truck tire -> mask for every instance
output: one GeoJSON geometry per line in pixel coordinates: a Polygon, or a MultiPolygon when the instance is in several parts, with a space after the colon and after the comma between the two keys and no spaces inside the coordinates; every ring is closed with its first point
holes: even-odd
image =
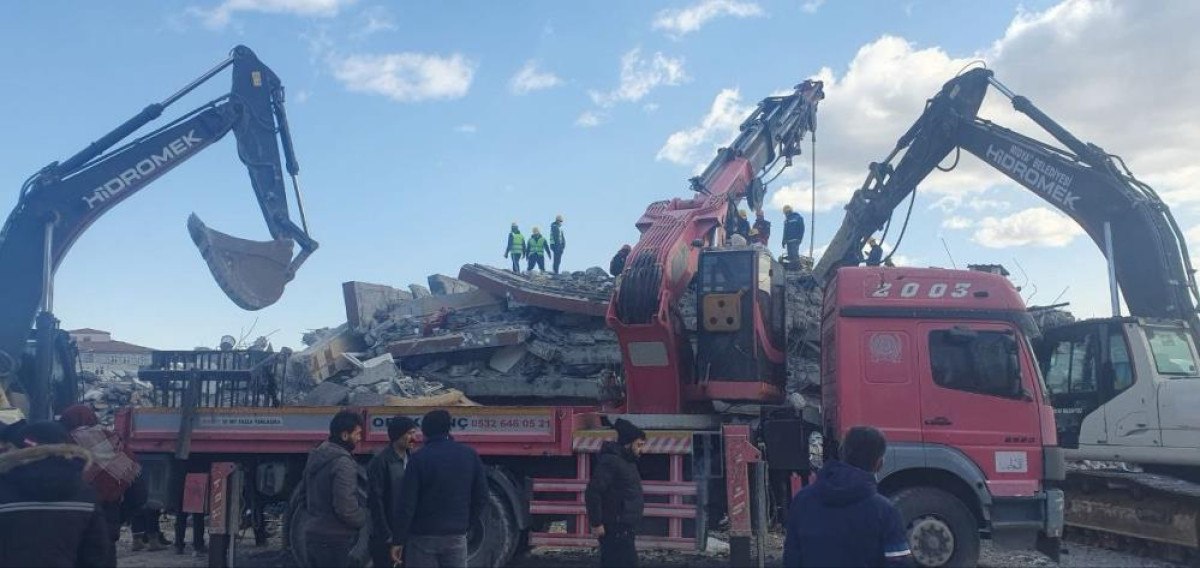
{"type": "Polygon", "coordinates": [[[290,498],[283,518],[282,537],[285,550],[289,550],[297,566],[307,566],[304,529],[308,515],[306,508],[306,487],[302,481],[294,489],[290,498]]]}
{"type": "Polygon", "coordinates": [[[472,520],[468,534],[468,566],[475,568],[498,568],[506,565],[512,558],[520,539],[514,513],[503,497],[499,488],[489,483],[488,497],[482,515],[472,520]]]}
{"type": "Polygon", "coordinates": [[[977,521],[966,505],[950,493],[930,487],[915,487],[902,490],[893,496],[893,501],[898,510],[905,525],[914,563],[919,566],[933,568],[948,567],[952,568],[977,566],[980,549],[980,539],[977,521]]]}

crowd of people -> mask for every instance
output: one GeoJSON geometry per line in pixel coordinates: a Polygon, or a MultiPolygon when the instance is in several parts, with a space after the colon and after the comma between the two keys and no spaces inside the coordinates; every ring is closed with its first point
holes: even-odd
{"type": "MultiPolygon", "coordinates": [[[[441,409],[428,412],[419,422],[403,415],[390,418],[387,427],[389,444],[372,457],[364,469],[353,456],[365,433],[362,412],[342,409],[331,419],[328,438],[309,453],[302,480],[305,512],[303,556],[310,567],[386,566],[466,568],[468,560],[468,533],[473,521],[480,522],[488,501],[487,471],[477,451],[453,439],[451,413],[441,409]]],[[[122,524],[132,522],[135,546],[161,548],[168,543],[157,529],[160,511],[148,505],[137,459],[112,431],[99,425],[91,409],[82,405],[68,408],[57,422],[20,422],[0,428],[0,567],[116,567],[116,544],[122,524]]],[[[906,566],[911,557],[903,524],[895,507],[876,491],[875,474],[882,466],[887,440],[872,427],[854,427],[842,439],[839,460],[830,459],[818,473],[815,482],[795,495],[788,511],[783,566],[906,566]]],[[[585,490],[587,521],[598,544],[601,567],[635,567],[638,562],[636,540],[646,505],[638,463],[647,446],[647,433],[624,418],[613,423],[617,439],[602,444],[585,490]]],[[[177,551],[181,551],[185,533],[176,529],[177,551]]],[[[200,518],[192,518],[195,529],[203,526],[200,518]]]]}

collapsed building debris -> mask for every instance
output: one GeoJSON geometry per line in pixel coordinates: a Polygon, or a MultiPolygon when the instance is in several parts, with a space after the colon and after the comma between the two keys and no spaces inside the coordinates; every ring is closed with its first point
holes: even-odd
{"type": "Polygon", "coordinates": [[[305,334],[306,349],[292,357],[288,382],[292,390],[303,393],[291,402],[303,404],[327,403],[334,399],[352,404],[390,403],[431,395],[443,387],[465,393],[464,399],[594,401],[601,398],[604,383],[619,373],[621,357],[615,334],[606,327],[603,320],[614,279],[600,268],[557,275],[520,275],[480,265],[466,265],[458,278],[437,274],[428,277],[429,288],[413,284],[406,289],[361,282],[343,283],[347,324],[305,334]],[[376,373],[395,372],[396,376],[376,381],[376,373]],[[381,371],[379,361],[388,361],[391,371],[381,371]]]}
{"type": "Polygon", "coordinates": [[[116,410],[125,407],[135,407],[152,405],[153,399],[153,386],[148,382],[139,380],[137,373],[124,371],[99,374],[87,371],[81,371],[78,376],[84,393],[80,401],[92,406],[103,424],[112,424],[116,410]]]}

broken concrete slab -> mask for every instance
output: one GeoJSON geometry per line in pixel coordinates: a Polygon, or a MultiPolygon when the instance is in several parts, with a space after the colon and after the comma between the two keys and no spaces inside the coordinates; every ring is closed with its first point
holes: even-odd
{"type": "Polygon", "coordinates": [[[350,392],[349,387],[332,382],[327,381],[319,384],[306,395],[300,402],[300,406],[337,406],[343,404],[350,392]]]}
{"type": "Polygon", "coordinates": [[[583,346],[562,350],[560,359],[563,364],[568,366],[581,365],[618,365],[622,363],[621,354],[618,344],[583,346]]]}
{"type": "Polygon", "coordinates": [[[528,326],[517,325],[439,335],[430,337],[420,337],[390,342],[382,349],[395,357],[401,358],[418,355],[513,345],[525,342],[533,332],[528,326]]]}
{"type": "Polygon", "coordinates": [[[425,298],[432,296],[432,293],[429,288],[426,287],[419,284],[409,284],[409,289],[412,294],[414,299],[425,298]]]}
{"type": "Polygon", "coordinates": [[[497,350],[493,353],[489,361],[489,367],[501,373],[509,373],[521,360],[529,350],[525,344],[517,344],[504,347],[497,350]]]}
{"type": "Polygon", "coordinates": [[[349,362],[342,357],[343,353],[364,351],[366,347],[361,336],[351,330],[347,324],[342,324],[306,349],[291,356],[288,363],[289,367],[288,378],[289,383],[298,383],[294,386],[307,388],[336,374],[351,368],[349,362]]]}
{"type": "MultiPolygon", "coordinates": [[[[368,386],[401,378],[402,374],[394,362],[393,356],[388,352],[380,356],[364,361],[354,360],[359,368],[359,373],[345,382],[349,386],[368,386]]],[[[347,357],[354,358],[348,353],[347,357]]]]}
{"type": "Polygon", "coordinates": [[[388,404],[388,397],[377,392],[369,391],[354,391],[349,397],[348,404],[352,406],[383,406],[388,404]]]}
{"type": "Polygon", "coordinates": [[[456,278],[440,274],[428,275],[427,280],[430,291],[435,295],[448,295],[472,291],[477,289],[476,287],[456,278]]]}
{"type": "Polygon", "coordinates": [[[365,323],[373,320],[376,312],[387,307],[389,303],[393,302],[413,299],[411,292],[384,285],[351,281],[342,283],[347,321],[351,328],[357,328],[365,323]]]}
{"type": "Polygon", "coordinates": [[[528,277],[514,274],[510,271],[478,264],[468,264],[461,268],[459,278],[499,297],[505,297],[521,304],[553,310],[603,317],[607,313],[608,303],[611,291],[605,291],[601,286],[565,286],[566,279],[550,277],[528,277]]]}
{"type": "Polygon", "coordinates": [[[548,342],[537,339],[535,339],[528,344],[528,351],[540,359],[549,362],[553,362],[559,359],[561,350],[560,348],[548,342]]]}

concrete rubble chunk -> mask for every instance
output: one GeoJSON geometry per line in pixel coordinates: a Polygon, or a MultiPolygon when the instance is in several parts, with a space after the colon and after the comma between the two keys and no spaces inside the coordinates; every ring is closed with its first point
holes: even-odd
{"type": "Polygon", "coordinates": [[[596,268],[598,273],[590,272],[553,275],[540,274],[518,275],[506,270],[478,264],[469,264],[462,267],[459,274],[460,279],[498,296],[507,298],[520,304],[558,311],[603,317],[606,313],[614,282],[603,270],[596,268]]]}
{"type": "Polygon", "coordinates": [[[386,406],[388,401],[386,396],[377,392],[369,391],[354,391],[349,397],[348,404],[352,406],[362,407],[367,406],[386,406]]]}
{"type": "Polygon", "coordinates": [[[618,344],[597,345],[561,350],[561,362],[565,365],[619,365],[621,361],[621,353],[618,344]]]}
{"type": "Polygon", "coordinates": [[[395,365],[393,357],[389,352],[363,362],[349,353],[344,356],[351,360],[352,364],[357,367],[358,373],[346,382],[347,386],[368,386],[383,382],[395,380],[402,377],[399,368],[395,365]]]}
{"type": "Polygon", "coordinates": [[[528,343],[528,349],[531,354],[545,361],[550,362],[556,361],[560,358],[561,352],[560,348],[548,342],[536,339],[528,343]]]}
{"type": "Polygon", "coordinates": [[[367,348],[361,336],[351,330],[347,324],[343,324],[318,337],[314,343],[302,351],[295,353],[288,359],[287,390],[292,391],[297,389],[306,390],[313,385],[351,368],[350,363],[341,356],[345,353],[362,351],[367,348]]]}
{"type": "Polygon", "coordinates": [[[337,406],[343,404],[350,392],[349,388],[331,381],[327,381],[319,384],[305,395],[299,405],[302,406],[337,406]]]}
{"type": "Polygon", "coordinates": [[[449,295],[473,291],[477,289],[476,287],[456,278],[440,274],[434,274],[427,277],[429,289],[434,295],[449,295]]]}
{"type": "Polygon", "coordinates": [[[401,290],[385,285],[351,281],[342,283],[347,321],[351,328],[357,328],[372,319],[377,311],[386,308],[390,302],[409,300],[413,299],[411,292],[401,290]]]}
{"type": "Polygon", "coordinates": [[[518,364],[529,350],[525,344],[518,344],[504,347],[496,350],[492,355],[489,361],[489,367],[501,373],[508,373],[518,364]]]}
{"type": "Polygon", "coordinates": [[[426,287],[419,284],[409,284],[409,289],[414,299],[425,298],[432,296],[432,293],[429,288],[426,287]]]}

